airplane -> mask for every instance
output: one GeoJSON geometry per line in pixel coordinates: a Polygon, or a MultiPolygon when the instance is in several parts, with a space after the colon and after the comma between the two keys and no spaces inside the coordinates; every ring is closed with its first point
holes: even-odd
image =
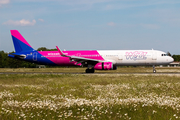
{"type": "Polygon", "coordinates": [[[13,44],[14,42],[15,53],[12,53],[8,54],[8,58],[9,57],[35,63],[46,65],[70,66],[79,66],[86,67],[88,68],[84,71],[87,73],[94,73],[96,69],[97,70],[116,70],[118,65],[119,66],[152,66],[153,68],[153,73],[156,73],[155,65],[168,65],[168,64],[173,62],[175,60],[170,56],[169,56],[164,52],[156,50],[103,50],[85,50],[65,51],[61,51],[56,45],[57,51],[38,51],[32,48],[31,46],[24,38],[19,32],[18,30],[10,30],[12,36],[13,44]]]}

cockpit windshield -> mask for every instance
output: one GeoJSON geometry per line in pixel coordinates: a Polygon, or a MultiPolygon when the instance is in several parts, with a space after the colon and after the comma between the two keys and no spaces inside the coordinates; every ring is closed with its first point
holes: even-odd
{"type": "Polygon", "coordinates": [[[162,54],[162,56],[168,56],[168,54],[162,54]]]}

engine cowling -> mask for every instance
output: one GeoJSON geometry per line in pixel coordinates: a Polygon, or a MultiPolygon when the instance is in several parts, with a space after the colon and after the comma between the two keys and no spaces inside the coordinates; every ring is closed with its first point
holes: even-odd
{"type": "Polygon", "coordinates": [[[101,63],[97,63],[94,67],[94,69],[99,70],[116,70],[117,68],[115,65],[114,66],[112,62],[103,62],[101,63]]]}

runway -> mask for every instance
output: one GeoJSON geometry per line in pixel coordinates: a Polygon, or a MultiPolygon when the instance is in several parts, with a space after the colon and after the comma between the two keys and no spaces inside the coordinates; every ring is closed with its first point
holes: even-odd
{"type": "Polygon", "coordinates": [[[116,73],[118,72],[112,73],[107,72],[109,73],[102,72],[101,74],[101,72],[93,73],[86,73],[76,72],[78,73],[74,72],[0,72],[0,74],[56,74],[60,75],[65,74],[72,74],[87,75],[102,75],[100,74],[104,75],[102,74],[107,75],[116,75],[114,74],[121,75],[180,75],[180,72],[165,72],[151,73],[143,72],[145,73],[140,72],[142,73],[131,73],[133,72],[129,73],[116,73]]]}

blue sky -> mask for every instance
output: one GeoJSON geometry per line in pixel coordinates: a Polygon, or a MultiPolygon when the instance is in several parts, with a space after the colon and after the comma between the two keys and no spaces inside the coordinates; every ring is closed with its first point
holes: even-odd
{"type": "Polygon", "coordinates": [[[138,49],[136,50],[145,49],[152,49],[161,50],[165,52],[169,52],[172,54],[180,54],[179,44],[180,45],[180,0],[108,0],[0,0],[0,51],[10,52],[15,50],[11,39],[10,30],[15,29],[19,31],[31,45],[35,49],[40,47],[55,48],[55,46],[59,46],[59,48],[69,50],[87,49],[108,50],[112,49],[113,50],[138,49]]]}

